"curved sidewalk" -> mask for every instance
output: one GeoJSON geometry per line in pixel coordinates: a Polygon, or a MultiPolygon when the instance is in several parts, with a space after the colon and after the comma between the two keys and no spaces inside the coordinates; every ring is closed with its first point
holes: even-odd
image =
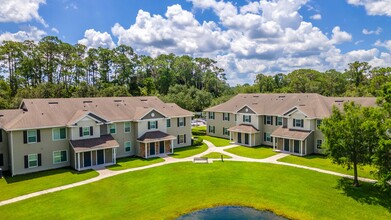
{"type": "MultiPolygon", "coordinates": [[[[172,163],[187,162],[193,161],[194,157],[201,157],[210,153],[215,152],[227,155],[232,158],[223,160],[228,161],[253,162],[264,163],[268,163],[281,165],[288,166],[310,170],[327,174],[353,179],[353,176],[339,173],[331,171],[306,166],[287,163],[283,162],[279,162],[278,160],[289,155],[289,154],[282,153],[263,159],[256,159],[239,156],[228,152],[223,150],[239,146],[237,145],[230,145],[223,147],[217,147],[212,143],[208,141],[204,140],[208,147],[208,149],[200,154],[194,155],[190,157],[179,159],[168,156],[162,158],[166,161],[163,162],[140,167],[132,168],[124,170],[116,171],[109,170],[104,167],[96,168],[96,170],[99,174],[99,176],[86,180],[66,185],[44,190],[32,193],[6,200],[0,202],[0,206],[2,206],[24,200],[38,196],[46,194],[64,190],[98,181],[103,179],[125,173],[157,167],[172,163]]],[[[359,177],[359,181],[374,183],[377,181],[371,179],[363,178],[359,177]]],[[[219,159],[210,159],[213,160],[221,160],[219,159]]]]}

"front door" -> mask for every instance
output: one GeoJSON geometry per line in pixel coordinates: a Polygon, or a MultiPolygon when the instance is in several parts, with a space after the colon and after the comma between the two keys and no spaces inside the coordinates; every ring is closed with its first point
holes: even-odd
{"type": "Polygon", "coordinates": [[[150,143],[150,155],[155,155],[155,143],[150,143]]]}
{"type": "Polygon", "coordinates": [[[299,147],[300,149],[300,141],[296,140],[294,142],[294,151],[295,153],[299,153],[300,152],[299,147]]]}
{"type": "Polygon", "coordinates": [[[91,152],[85,152],[83,153],[84,157],[83,155],[84,159],[83,157],[84,161],[84,167],[88,167],[91,166],[91,152]]]}
{"type": "Polygon", "coordinates": [[[245,136],[245,144],[248,145],[249,145],[249,134],[246,133],[245,136]]]}
{"type": "Polygon", "coordinates": [[[242,142],[241,137],[241,133],[238,133],[238,143],[241,143],[242,142]]]}
{"type": "Polygon", "coordinates": [[[164,141],[160,141],[159,146],[159,152],[160,154],[164,154],[165,152],[165,146],[164,141]]]}
{"type": "Polygon", "coordinates": [[[103,164],[104,164],[104,150],[98,150],[97,153],[97,163],[98,165],[103,164]]]}
{"type": "Polygon", "coordinates": [[[287,139],[284,139],[284,151],[288,151],[289,153],[289,141],[291,140],[287,139]]]}

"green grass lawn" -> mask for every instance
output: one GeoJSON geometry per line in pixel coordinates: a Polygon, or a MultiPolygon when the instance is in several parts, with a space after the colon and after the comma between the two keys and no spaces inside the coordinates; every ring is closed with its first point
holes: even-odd
{"type": "MultiPolygon", "coordinates": [[[[286,157],[285,157],[278,160],[278,161],[283,162],[291,163],[295,164],[308,166],[336,172],[350,175],[354,175],[353,173],[353,169],[349,170],[346,169],[339,165],[335,164],[332,163],[330,159],[323,155],[311,155],[302,157],[291,155],[286,157]]],[[[358,171],[358,175],[361,177],[370,178],[375,178],[371,175],[370,171],[374,171],[376,169],[369,167],[371,166],[366,166],[362,167],[359,167],[358,171]]]]}
{"type": "Polygon", "coordinates": [[[106,167],[111,170],[121,170],[138,167],[145,166],[156,163],[163,162],[165,160],[159,157],[155,158],[150,158],[146,159],[137,157],[125,157],[127,158],[121,158],[116,160],[117,164],[106,167]]]}
{"type": "Polygon", "coordinates": [[[208,154],[201,157],[204,158],[219,159],[221,158],[221,155],[223,155],[223,158],[226,159],[233,158],[227,155],[216,152],[212,152],[208,154]]]}
{"type": "Polygon", "coordinates": [[[352,180],[347,180],[334,176],[308,170],[271,164],[236,162],[217,162],[200,166],[192,163],[176,163],[150,169],[132,172],[115,176],[93,183],[66,190],[37,197],[0,207],[1,218],[9,220],[16,219],[72,219],[76,217],[80,219],[174,219],[183,214],[199,209],[221,205],[240,205],[269,210],[292,219],[391,219],[391,195],[380,191],[374,185],[363,183],[361,188],[352,188],[352,180]]]}
{"type": "Polygon", "coordinates": [[[206,133],[206,126],[199,126],[197,127],[192,127],[192,132],[193,136],[197,137],[201,137],[203,139],[211,142],[217,147],[228,146],[230,143],[229,139],[226,139],[217,137],[207,136],[206,133]]]}
{"type": "Polygon", "coordinates": [[[70,168],[63,168],[52,170],[39,172],[30,174],[26,174],[12,177],[10,176],[4,176],[4,178],[0,179],[0,201],[2,201],[23,195],[47,189],[65,185],[73,183],[92,178],[98,176],[98,172],[90,170],[79,172],[74,170],[70,168]]]}
{"type": "Polygon", "coordinates": [[[204,142],[202,145],[198,146],[191,146],[187,147],[179,148],[174,149],[174,154],[171,155],[172,157],[177,158],[184,158],[199,154],[207,150],[208,147],[207,146],[204,142]]]}
{"type": "Polygon", "coordinates": [[[239,156],[257,159],[262,159],[278,154],[274,152],[273,152],[272,148],[268,147],[261,146],[251,147],[240,146],[236,147],[224,150],[226,151],[239,156]]]}

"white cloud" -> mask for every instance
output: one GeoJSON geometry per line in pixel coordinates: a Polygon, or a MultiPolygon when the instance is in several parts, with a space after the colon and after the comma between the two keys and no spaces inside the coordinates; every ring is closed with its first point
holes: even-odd
{"type": "Polygon", "coordinates": [[[314,20],[321,20],[322,18],[321,14],[316,14],[310,17],[310,18],[314,20]]]}
{"type": "Polygon", "coordinates": [[[89,29],[85,31],[84,38],[78,41],[79,44],[82,44],[88,47],[99,48],[97,47],[109,48],[113,48],[116,46],[112,39],[111,35],[106,32],[102,33],[93,29],[89,29]]]}
{"type": "Polygon", "coordinates": [[[340,27],[338,26],[337,26],[333,28],[332,33],[333,33],[331,41],[334,44],[339,44],[345,42],[351,41],[352,39],[352,35],[344,31],[341,31],[340,27]]]}
{"type": "Polygon", "coordinates": [[[67,5],[66,4],[65,9],[70,9],[77,10],[78,8],[76,4],[75,3],[71,3],[67,5]]]}
{"type": "Polygon", "coordinates": [[[391,40],[386,41],[382,42],[378,40],[378,41],[375,42],[375,46],[382,47],[386,48],[387,49],[391,52],[391,40]]]}
{"type": "Polygon", "coordinates": [[[51,27],[51,31],[57,34],[59,34],[59,30],[58,29],[53,27],[52,29],[51,27]]]}
{"type": "Polygon", "coordinates": [[[376,30],[369,30],[365,28],[362,30],[362,33],[365,35],[371,35],[373,34],[378,35],[382,32],[382,28],[378,27],[377,28],[376,30]]]}
{"type": "Polygon", "coordinates": [[[348,3],[357,6],[364,6],[368,15],[378,15],[391,16],[391,0],[347,0],[348,3]]]}
{"type": "Polygon", "coordinates": [[[48,26],[42,17],[39,15],[38,10],[41,4],[45,4],[47,0],[0,0],[0,22],[13,22],[17,23],[22,22],[26,22],[30,21],[34,19],[42,24],[46,27],[48,26]]]}
{"type": "Polygon", "coordinates": [[[38,27],[32,26],[28,26],[23,28],[21,28],[23,29],[15,33],[6,32],[0,35],[0,43],[4,41],[17,41],[21,42],[25,40],[29,40],[38,41],[42,39],[46,34],[46,32],[37,28],[38,27]]]}

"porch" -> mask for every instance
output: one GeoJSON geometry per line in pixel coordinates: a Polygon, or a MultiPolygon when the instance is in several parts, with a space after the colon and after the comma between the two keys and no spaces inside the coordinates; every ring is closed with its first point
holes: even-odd
{"type": "Polygon", "coordinates": [[[251,125],[242,125],[244,124],[240,125],[234,126],[228,129],[231,142],[236,144],[243,145],[251,147],[252,146],[256,146],[260,144],[260,131],[251,125]]]}
{"type": "Polygon", "coordinates": [[[139,144],[138,156],[145,158],[147,158],[156,157],[160,155],[173,154],[174,152],[174,147],[173,149],[175,137],[173,136],[160,131],[154,131],[152,132],[147,132],[139,138],[136,140],[140,143],[139,144]]]}
{"type": "Polygon", "coordinates": [[[81,140],[71,140],[70,142],[72,149],[73,154],[71,160],[72,161],[71,166],[75,169],[79,171],[90,169],[96,166],[104,166],[116,164],[116,148],[120,146],[116,140],[110,135],[103,135],[98,138],[87,139],[81,140]]]}
{"type": "Polygon", "coordinates": [[[280,127],[271,134],[273,138],[273,151],[280,152],[288,153],[300,156],[304,156],[312,153],[311,148],[311,143],[312,131],[308,131],[294,130],[280,127]]]}

